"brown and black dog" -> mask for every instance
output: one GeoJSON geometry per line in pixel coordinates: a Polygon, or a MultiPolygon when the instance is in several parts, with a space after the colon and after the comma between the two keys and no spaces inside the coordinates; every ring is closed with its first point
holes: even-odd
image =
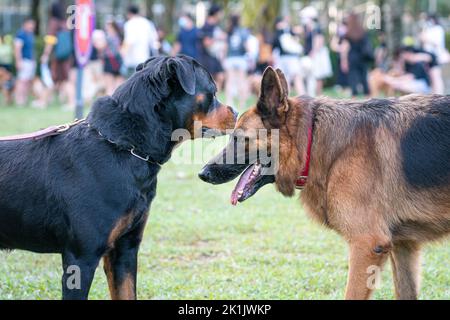
{"type": "Polygon", "coordinates": [[[183,138],[202,138],[208,130],[223,133],[235,125],[237,114],[233,109],[219,102],[216,96],[217,89],[213,79],[206,69],[193,59],[185,56],[169,57],[152,57],[138,66],[136,72],[110,96],[99,98],[94,104],[88,118],[67,126],[59,132],[53,127],[34,134],[0,138],[0,250],[26,250],[39,253],[59,253],[62,257],[62,295],[64,299],[87,299],[97,266],[102,258],[112,299],[136,299],[137,286],[138,254],[152,201],[156,195],[157,177],[162,165],[170,159],[173,150],[181,141],[174,136],[174,132],[187,132],[183,138]]]}
{"type": "Polygon", "coordinates": [[[230,142],[223,152],[205,166],[200,174],[200,178],[209,183],[217,184],[229,181],[243,173],[232,195],[232,203],[242,202],[257,192],[263,185],[274,182],[278,191],[287,196],[294,196],[298,174],[305,168],[306,159],[310,158],[309,173],[307,183],[301,194],[301,200],[308,214],[315,220],[339,233],[346,239],[350,247],[348,283],[345,295],[347,299],[368,299],[374,289],[370,282],[373,270],[380,270],[389,257],[393,267],[396,295],[397,299],[414,299],[418,297],[420,272],[420,249],[423,243],[443,238],[450,232],[450,97],[435,95],[426,96],[412,95],[396,99],[374,99],[366,101],[342,101],[325,98],[312,99],[306,97],[288,98],[288,88],[283,74],[269,67],[263,77],[258,104],[240,117],[230,142]],[[267,165],[260,162],[259,155],[263,149],[268,149],[278,168],[272,175],[265,172],[267,165]],[[275,131],[279,137],[279,144],[275,147],[271,141],[275,131]],[[223,162],[225,154],[235,154],[231,161],[223,162]],[[267,137],[255,133],[255,129],[268,131],[267,137]],[[239,141],[245,141],[244,148],[239,148],[239,141]],[[239,164],[238,159],[245,160],[239,164]]]}

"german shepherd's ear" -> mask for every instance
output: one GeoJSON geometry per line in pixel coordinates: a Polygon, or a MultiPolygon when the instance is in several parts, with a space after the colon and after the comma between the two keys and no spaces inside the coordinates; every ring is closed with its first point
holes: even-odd
{"type": "Polygon", "coordinates": [[[271,67],[268,67],[265,71],[262,79],[260,96],[257,104],[257,108],[264,118],[266,118],[273,123],[277,123],[280,118],[289,110],[289,104],[287,103],[288,91],[288,84],[281,70],[275,70],[271,67]]]}
{"type": "Polygon", "coordinates": [[[283,92],[286,98],[289,96],[289,87],[286,79],[284,74],[283,73],[280,69],[276,69],[276,72],[280,80],[281,85],[283,90],[283,92]]]}

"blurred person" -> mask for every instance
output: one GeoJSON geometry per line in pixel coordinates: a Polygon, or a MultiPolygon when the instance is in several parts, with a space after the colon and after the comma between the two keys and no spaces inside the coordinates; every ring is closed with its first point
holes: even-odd
{"type": "Polygon", "coordinates": [[[344,48],[342,46],[347,29],[346,21],[344,20],[340,25],[339,23],[336,33],[332,38],[330,43],[330,47],[332,51],[334,51],[337,55],[336,60],[337,58],[336,65],[337,65],[336,70],[336,80],[335,84],[336,84],[338,90],[342,91],[346,91],[349,86],[348,76],[348,72],[344,72],[341,67],[341,55],[344,48]]]}
{"type": "Polygon", "coordinates": [[[15,87],[15,100],[18,106],[22,106],[27,103],[32,81],[35,78],[36,64],[34,53],[35,35],[34,37],[35,25],[35,21],[31,18],[27,18],[23,23],[21,28],[17,33],[14,41],[15,51],[15,59],[17,75],[17,79],[15,87]]]}
{"type": "MultiPolygon", "coordinates": [[[[68,29],[66,21],[64,6],[60,2],[56,2],[51,5],[50,12],[50,17],[48,22],[47,33],[44,39],[45,45],[41,60],[41,64],[49,64],[55,91],[59,93],[59,98],[67,104],[64,108],[73,109],[75,106],[75,88],[69,84],[69,73],[74,63],[74,56],[73,37],[72,32],[68,29]]],[[[36,107],[45,107],[50,99],[51,89],[47,89],[39,101],[35,101],[33,105],[36,107]]]]}
{"type": "Polygon", "coordinates": [[[435,55],[439,65],[430,70],[430,76],[432,79],[432,91],[435,93],[443,94],[445,90],[441,66],[450,62],[450,55],[446,47],[446,39],[444,27],[440,24],[438,16],[435,14],[422,13],[422,22],[420,25],[420,34],[419,38],[421,47],[422,49],[435,55]]]}
{"type": "Polygon", "coordinates": [[[300,56],[303,52],[303,48],[300,43],[298,36],[292,29],[290,25],[290,17],[287,16],[283,18],[277,18],[275,25],[275,35],[273,43],[273,53],[275,65],[278,68],[285,74],[289,86],[293,84],[297,95],[301,95],[305,94],[305,89],[303,81],[301,64],[300,63],[300,56]]]}
{"type": "Polygon", "coordinates": [[[10,35],[2,35],[0,38],[0,86],[3,97],[6,104],[11,104],[13,99],[12,100],[12,96],[14,85],[13,72],[14,54],[14,50],[13,37],[10,35]]]}
{"type": "Polygon", "coordinates": [[[128,76],[132,75],[139,64],[144,62],[152,56],[157,54],[158,48],[158,36],[154,23],[140,15],[138,6],[134,5],[130,5],[127,10],[127,20],[124,26],[124,39],[121,52],[122,50],[123,61],[126,68],[126,75],[128,76]]]}
{"type": "Polygon", "coordinates": [[[444,28],[440,24],[437,15],[428,15],[427,18],[426,23],[421,33],[420,38],[424,50],[433,54],[436,56],[439,64],[444,64],[450,62],[450,56],[446,48],[445,41],[445,32],[444,28]]]}
{"type": "Polygon", "coordinates": [[[332,76],[332,67],[328,49],[325,43],[325,39],[321,29],[318,23],[318,11],[313,7],[310,6],[303,9],[300,13],[301,20],[304,30],[304,57],[301,58],[302,71],[302,75],[306,81],[306,90],[309,96],[313,97],[322,94],[323,86],[323,80],[331,76],[332,76]]]}
{"type": "Polygon", "coordinates": [[[347,31],[342,44],[341,59],[341,67],[344,72],[348,73],[348,77],[353,97],[360,95],[359,87],[362,86],[362,93],[367,97],[370,93],[368,82],[368,64],[373,58],[373,49],[369,39],[367,33],[364,29],[359,17],[357,14],[351,13],[347,19],[347,31]]]}
{"type": "Polygon", "coordinates": [[[241,111],[245,108],[249,93],[247,73],[249,71],[248,48],[249,31],[240,25],[240,17],[237,15],[232,15],[229,19],[227,49],[227,56],[225,60],[224,67],[226,72],[225,83],[226,103],[229,105],[234,105],[233,100],[238,96],[238,107],[241,111]]]}
{"type": "Polygon", "coordinates": [[[220,54],[220,49],[217,48],[217,42],[221,40],[221,31],[218,25],[219,25],[221,19],[222,9],[219,5],[213,4],[209,9],[205,23],[198,33],[198,60],[212,75],[219,89],[223,87],[224,77],[224,70],[221,62],[218,57],[220,54]]]}
{"type": "Polygon", "coordinates": [[[172,51],[173,51],[172,46],[168,40],[167,39],[167,35],[164,29],[162,28],[157,28],[158,40],[157,55],[165,55],[163,56],[171,55],[172,51]]]}
{"type": "Polygon", "coordinates": [[[403,94],[416,93],[427,94],[432,92],[432,80],[429,71],[434,67],[438,65],[436,56],[433,54],[420,49],[415,48],[411,46],[400,48],[396,54],[401,70],[403,71],[401,75],[397,76],[386,75],[384,78],[385,83],[390,86],[393,90],[401,92],[403,94]]]}
{"type": "Polygon", "coordinates": [[[247,75],[249,76],[257,72],[257,65],[259,60],[260,44],[260,40],[249,28],[246,44],[247,52],[246,56],[248,64],[248,68],[247,75]]]}
{"type": "Polygon", "coordinates": [[[255,36],[257,41],[258,49],[258,53],[255,61],[255,67],[254,71],[250,75],[250,79],[251,91],[255,96],[259,96],[260,92],[260,86],[263,74],[267,67],[273,64],[273,60],[272,51],[273,53],[272,42],[269,33],[263,30],[255,36]]]}
{"type": "Polygon", "coordinates": [[[193,58],[198,60],[197,46],[198,30],[195,26],[192,16],[186,14],[179,17],[178,24],[180,28],[176,41],[173,46],[172,51],[172,55],[182,54],[193,58]]]}
{"type": "MultiPolygon", "coordinates": [[[[106,85],[104,68],[103,51],[108,45],[106,31],[99,29],[95,29],[92,34],[92,49],[91,54],[87,63],[84,67],[83,76],[83,85],[82,89],[84,102],[88,104],[94,100],[98,96],[106,92],[106,85]]],[[[75,81],[76,79],[76,69],[74,69],[75,73],[75,81]]]]}
{"type": "Polygon", "coordinates": [[[124,80],[121,73],[123,70],[123,60],[120,51],[123,38],[122,31],[117,23],[113,20],[106,22],[105,29],[104,47],[100,49],[102,50],[103,69],[105,81],[105,91],[106,95],[112,95],[113,93],[124,80]]]}
{"type": "Polygon", "coordinates": [[[378,45],[375,49],[374,54],[375,64],[375,68],[369,72],[368,79],[370,95],[372,97],[380,97],[380,94],[384,91],[387,95],[389,90],[386,88],[386,84],[384,82],[384,76],[387,74],[395,75],[394,71],[390,70],[389,55],[386,40],[386,36],[384,32],[380,32],[378,35],[378,45]]]}
{"type": "Polygon", "coordinates": [[[427,18],[426,23],[420,36],[420,39],[422,43],[422,48],[426,51],[431,53],[435,55],[437,59],[438,66],[433,67],[430,71],[430,76],[432,79],[432,88],[433,93],[439,94],[443,94],[445,90],[443,78],[442,73],[441,65],[446,64],[450,62],[450,54],[446,48],[445,41],[445,32],[444,28],[440,24],[437,15],[428,15],[427,18]]]}

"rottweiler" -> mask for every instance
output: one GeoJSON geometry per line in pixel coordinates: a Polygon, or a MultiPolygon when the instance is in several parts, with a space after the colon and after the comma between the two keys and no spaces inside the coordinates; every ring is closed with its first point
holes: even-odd
{"type": "Polygon", "coordinates": [[[233,109],[220,103],[216,97],[216,86],[210,74],[193,59],[183,56],[171,57],[154,57],[138,66],[135,74],[116,90],[112,96],[102,97],[95,102],[88,117],[52,136],[45,135],[39,139],[23,136],[0,141],[0,249],[7,250],[19,249],[42,253],[58,253],[62,255],[63,274],[62,279],[62,299],[87,299],[96,268],[102,257],[112,299],[135,299],[138,252],[151,203],[155,196],[157,176],[161,166],[169,160],[172,151],[181,141],[172,139],[172,131],[179,129],[189,130],[193,137],[201,137],[204,131],[210,129],[215,131],[216,135],[234,127],[237,115],[233,109]],[[200,132],[194,132],[195,121],[201,121],[202,126],[200,132]]]}
{"type": "Polygon", "coordinates": [[[365,101],[302,97],[289,98],[287,81],[281,71],[268,68],[263,77],[258,103],[241,116],[226,148],[200,171],[200,178],[209,183],[218,184],[230,181],[242,174],[231,197],[232,204],[245,201],[266,184],[275,183],[277,190],[286,196],[293,196],[296,188],[302,188],[301,197],[302,203],[310,217],[342,235],[349,244],[349,271],[345,298],[350,299],[368,299],[376,286],[377,277],[389,257],[392,264],[397,299],[416,299],[419,293],[420,265],[420,251],[424,243],[441,239],[450,233],[450,97],[438,95],[411,95],[399,98],[373,99],[365,101]]]}

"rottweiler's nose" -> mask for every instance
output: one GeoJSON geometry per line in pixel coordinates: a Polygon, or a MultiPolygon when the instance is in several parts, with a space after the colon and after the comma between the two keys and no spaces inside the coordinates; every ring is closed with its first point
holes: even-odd
{"type": "Polygon", "coordinates": [[[233,115],[234,116],[234,120],[237,120],[238,118],[239,113],[232,108],[233,107],[228,106],[228,108],[233,115]]]}
{"type": "Polygon", "coordinates": [[[211,176],[210,170],[206,167],[204,167],[200,172],[198,175],[200,179],[206,182],[210,182],[211,176]]]}

